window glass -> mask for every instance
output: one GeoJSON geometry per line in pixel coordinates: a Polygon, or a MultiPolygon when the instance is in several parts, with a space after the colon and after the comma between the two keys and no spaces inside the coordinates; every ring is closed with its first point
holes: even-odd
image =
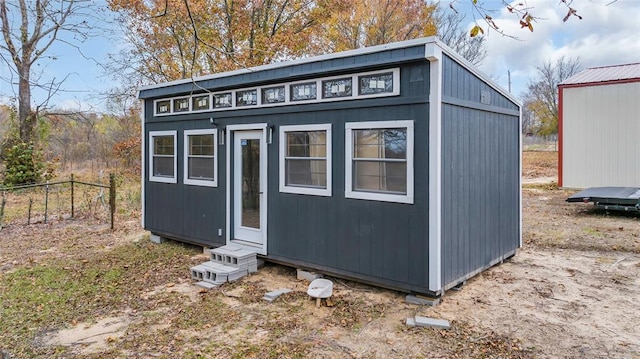
{"type": "Polygon", "coordinates": [[[237,91],[236,94],[236,106],[243,106],[256,105],[257,103],[257,90],[253,89],[254,90],[237,91]]]}
{"type": "Polygon", "coordinates": [[[174,136],[170,135],[158,136],[153,137],[153,176],[160,177],[174,177],[174,136]]]}
{"type": "Polygon", "coordinates": [[[205,95],[201,96],[194,96],[192,99],[192,107],[194,111],[205,110],[209,109],[210,105],[210,103],[209,105],[210,99],[208,95],[205,95]]]}
{"type": "Polygon", "coordinates": [[[206,134],[202,135],[187,135],[189,144],[188,164],[188,179],[209,180],[214,180],[214,163],[215,159],[214,155],[215,151],[213,134],[206,134]]]}
{"type": "Polygon", "coordinates": [[[224,93],[220,94],[215,94],[214,97],[215,98],[214,105],[215,108],[223,108],[232,107],[232,94],[230,93],[224,93]]]}
{"type": "Polygon", "coordinates": [[[323,81],[323,98],[347,97],[352,95],[352,78],[350,77],[348,78],[329,80],[323,81]]]}
{"type": "Polygon", "coordinates": [[[278,87],[266,88],[262,90],[262,103],[268,104],[271,103],[280,103],[285,102],[285,86],[280,86],[278,87]]]}
{"type": "Polygon", "coordinates": [[[361,76],[359,76],[359,94],[363,95],[367,95],[381,93],[388,93],[393,92],[393,72],[361,76]]]}
{"type": "Polygon", "coordinates": [[[308,83],[304,83],[291,85],[291,101],[298,101],[316,99],[317,97],[317,90],[315,82],[310,82],[308,83]]]}
{"type": "Polygon", "coordinates": [[[171,101],[167,100],[156,101],[156,113],[159,114],[169,113],[170,111],[170,102],[171,101]]]}
{"type": "Polygon", "coordinates": [[[327,151],[326,131],[306,131],[286,132],[286,139],[285,174],[285,186],[302,186],[326,188],[327,182],[327,163],[326,159],[327,151]]]}
{"type": "Polygon", "coordinates": [[[185,112],[189,111],[189,98],[181,98],[179,99],[174,99],[173,108],[173,112],[185,112]]]}
{"type": "Polygon", "coordinates": [[[389,129],[356,129],[352,130],[353,140],[352,186],[354,191],[367,191],[407,194],[407,128],[391,128],[389,129]]]}

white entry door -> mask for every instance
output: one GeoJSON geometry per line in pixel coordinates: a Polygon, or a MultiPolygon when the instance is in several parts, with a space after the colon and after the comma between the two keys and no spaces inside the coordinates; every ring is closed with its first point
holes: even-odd
{"type": "Polygon", "coordinates": [[[264,247],[266,235],[266,190],[267,184],[266,161],[266,144],[263,130],[249,130],[247,131],[234,131],[233,185],[234,229],[233,239],[248,242],[259,247],[264,247]]]}

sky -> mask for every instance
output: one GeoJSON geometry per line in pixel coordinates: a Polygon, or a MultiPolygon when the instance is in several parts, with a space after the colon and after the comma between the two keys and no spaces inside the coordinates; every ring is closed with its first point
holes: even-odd
{"type": "MultiPolygon", "coordinates": [[[[561,21],[568,9],[557,0],[526,0],[527,6],[532,7],[531,13],[539,19],[533,24],[534,32],[520,28],[517,17],[507,11],[500,0],[479,0],[480,4],[487,8],[499,10],[491,14],[497,26],[509,36],[504,36],[493,30],[485,32],[487,56],[479,68],[507,90],[509,86],[508,70],[511,74],[511,92],[518,98],[526,91],[527,85],[536,75],[536,68],[548,61],[555,62],[559,57],[578,58],[583,68],[640,62],[640,0],[578,0],[572,5],[583,18],[572,17],[566,22],[561,21]]],[[[59,42],[49,50],[50,57],[43,60],[33,69],[43,77],[60,79],[70,74],[63,86],[63,90],[56,94],[50,104],[62,109],[106,111],[106,103],[104,93],[117,85],[98,63],[105,62],[109,54],[125,46],[122,34],[118,32],[115,26],[110,27],[115,31],[106,38],[102,36],[92,37],[80,43],[69,37],[70,42],[77,43],[82,50],[59,42]]],[[[467,14],[467,28],[471,28],[474,14],[468,0],[457,0],[456,9],[467,14]]],[[[0,81],[0,102],[7,103],[11,97],[15,97],[13,88],[4,81],[0,81]]],[[[11,75],[6,63],[0,61],[0,79],[5,80],[11,75]]],[[[40,103],[47,96],[42,92],[35,91],[34,96],[35,102],[40,103]]],[[[443,6],[448,6],[449,0],[442,0],[443,6]]],[[[486,29],[486,25],[480,19],[479,24],[486,29]]],[[[106,13],[100,17],[109,17],[106,13]]],[[[102,27],[109,26],[101,23],[102,27]]]]}

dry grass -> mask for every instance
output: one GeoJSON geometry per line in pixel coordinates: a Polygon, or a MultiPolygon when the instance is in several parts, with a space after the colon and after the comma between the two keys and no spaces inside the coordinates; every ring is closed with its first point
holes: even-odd
{"type": "MultiPolygon", "coordinates": [[[[525,253],[472,279],[460,292],[447,293],[440,307],[418,307],[404,303],[405,294],[335,279],[334,306],[317,308],[305,293],[307,282],[296,281],[293,269],[269,263],[256,274],[208,291],[192,286],[187,268],[206,260],[199,248],[171,242],[161,245],[150,245],[147,234],[139,228],[139,188],[134,179],[124,179],[119,188],[116,231],[110,231],[106,222],[87,216],[71,220],[64,219],[27,226],[18,219],[0,232],[0,348],[12,352],[16,358],[248,358],[510,358],[599,356],[630,357],[640,346],[633,341],[635,307],[627,309],[624,292],[633,297],[640,266],[633,255],[640,252],[640,227],[638,217],[608,215],[584,205],[563,202],[570,192],[557,189],[553,184],[528,185],[523,192],[525,253]],[[623,327],[629,335],[616,339],[589,336],[588,323],[603,324],[601,317],[587,318],[603,308],[600,299],[572,300],[562,298],[571,287],[581,296],[587,288],[608,293],[608,301],[631,314],[606,323],[623,327]],[[63,336],[67,328],[93,329],[104,318],[125,323],[122,329],[99,338],[85,338],[95,344],[75,339],[66,344],[53,344],[48,340],[56,334],[63,336]],[[415,315],[451,319],[451,331],[405,327],[404,318],[415,315]],[[285,287],[294,290],[270,304],[261,299],[266,292],[285,287]],[[561,254],[581,259],[573,264],[562,262],[561,254]],[[574,329],[571,323],[585,317],[574,329]]],[[[523,154],[529,175],[554,176],[554,154],[534,152],[523,154]]]]}

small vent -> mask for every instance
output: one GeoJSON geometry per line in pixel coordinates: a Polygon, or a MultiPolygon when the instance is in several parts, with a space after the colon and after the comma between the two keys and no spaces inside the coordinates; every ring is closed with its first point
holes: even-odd
{"type": "Polygon", "coordinates": [[[481,92],[481,96],[480,101],[482,104],[487,104],[487,105],[491,103],[491,96],[490,92],[486,90],[482,90],[481,92]]]}

